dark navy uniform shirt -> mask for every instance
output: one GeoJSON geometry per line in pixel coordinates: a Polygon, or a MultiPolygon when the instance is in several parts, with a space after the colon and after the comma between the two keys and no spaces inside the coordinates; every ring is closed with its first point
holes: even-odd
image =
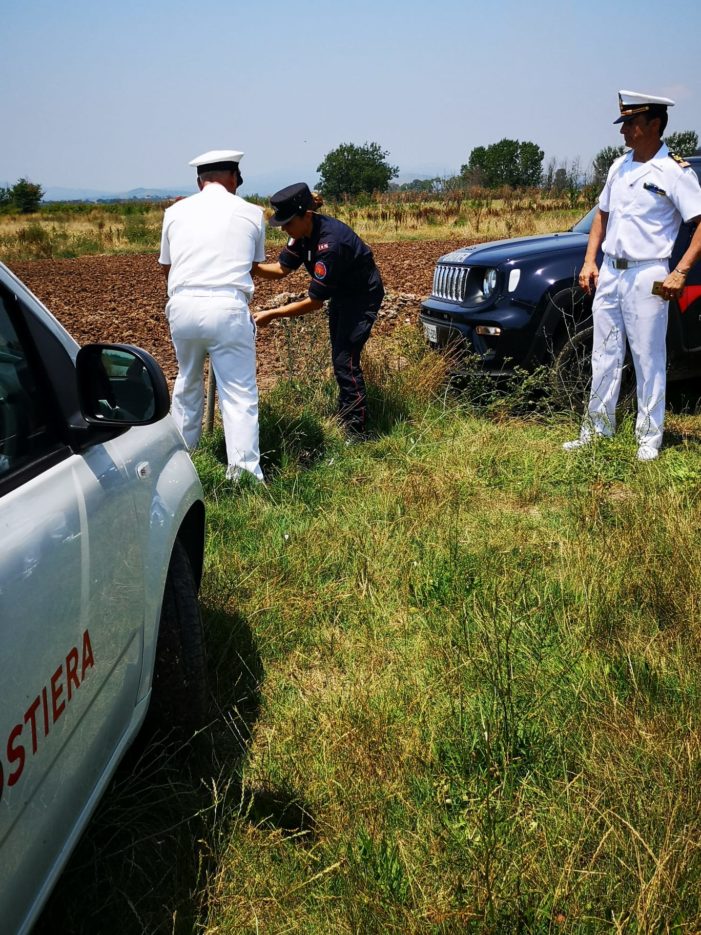
{"type": "Polygon", "coordinates": [[[282,266],[295,270],[303,264],[312,277],[308,292],[310,298],[320,301],[330,299],[343,304],[364,304],[368,310],[378,310],[384,295],[383,285],[370,248],[343,222],[324,215],[314,214],[311,237],[290,240],[279,256],[279,261],[282,266]]]}

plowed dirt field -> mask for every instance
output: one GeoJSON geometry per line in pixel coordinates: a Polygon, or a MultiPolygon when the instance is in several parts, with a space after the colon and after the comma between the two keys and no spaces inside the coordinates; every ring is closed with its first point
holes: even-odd
{"type": "MultiPolygon", "coordinates": [[[[135,344],[154,354],[172,384],[177,367],[164,314],[166,296],[164,279],[155,255],[142,255],[85,257],[76,259],[27,261],[12,264],[12,269],[46,305],[81,344],[97,341],[135,344]]],[[[373,250],[388,293],[375,328],[376,332],[385,333],[400,323],[417,320],[421,298],[430,292],[434,263],[440,255],[462,245],[462,241],[375,243],[373,250]]],[[[277,324],[258,333],[258,361],[259,383],[262,388],[273,384],[282,371],[276,335],[277,324]]],[[[253,310],[270,304],[282,292],[305,292],[309,277],[302,269],[279,282],[256,281],[256,293],[251,306],[253,310]]],[[[278,256],[275,250],[269,252],[269,260],[278,256]]]]}

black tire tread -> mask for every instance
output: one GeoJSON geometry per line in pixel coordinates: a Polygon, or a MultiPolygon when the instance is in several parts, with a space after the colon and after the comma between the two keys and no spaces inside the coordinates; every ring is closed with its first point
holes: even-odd
{"type": "Polygon", "coordinates": [[[162,605],[154,671],[151,704],[149,717],[153,724],[164,730],[179,729],[189,732],[197,730],[206,720],[208,696],[207,688],[205,643],[195,580],[186,550],[180,541],[176,540],[169,565],[162,605]]]}
{"type": "MultiPolygon", "coordinates": [[[[591,351],[594,329],[591,323],[579,330],[564,342],[554,358],[551,373],[551,389],[554,402],[559,407],[572,409],[579,414],[583,414],[587,406],[591,381],[591,351]]],[[[629,349],[624,366],[624,375],[617,408],[620,413],[627,411],[633,406],[636,396],[635,375],[629,349]]]]}

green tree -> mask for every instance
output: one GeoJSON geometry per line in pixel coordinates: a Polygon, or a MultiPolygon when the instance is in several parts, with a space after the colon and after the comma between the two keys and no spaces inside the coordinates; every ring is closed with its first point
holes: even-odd
{"type": "Polygon", "coordinates": [[[382,150],[378,143],[365,143],[362,147],[349,143],[342,144],[327,154],[322,162],[317,168],[320,178],[318,187],[325,196],[336,199],[345,195],[353,197],[363,193],[370,194],[375,191],[383,192],[388,189],[390,180],[397,176],[399,169],[386,161],[390,153],[382,150]]]}
{"type": "Polygon", "coordinates": [[[674,132],[665,137],[664,141],[672,152],[682,156],[695,155],[699,142],[698,134],[692,130],[674,132]]]}
{"type": "Polygon", "coordinates": [[[594,158],[592,165],[592,175],[591,184],[599,189],[602,189],[606,181],[609,169],[615,160],[625,153],[625,146],[621,145],[619,146],[608,146],[599,151],[594,158]]]}
{"type": "Polygon", "coordinates": [[[552,187],[553,192],[559,195],[563,194],[568,189],[568,176],[566,168],[567,167],[561,166],[555,170],[552,187]]]}
{"type": "Polygon", "coordinates": [[[571,163],[568,169],[566,163],[563,167],[565,171],[565,184],[564,189],[569,199],[570,206],[574,208],[578,204],[582,190],[583,181],[579,158],[577,156],[571,163]]]}
{"type": "Polygon", "coordinates": [[[514,187],[535,187],[541,184],[543,173],[542,164],[545,153],[534,142],[511,140],[505,138],[486,147],[480,145],[471,151],[468,163],[461,168],[461,174],[473,184],[481,184],[490,188],[505,186],[514,187]]]}
{"type": "Polygon", "coordinates": [[[44,192],[41,186],[31,182],[25,178],[21,178],[10,190],[12,204],[19,212],[24,214],[37,212],[44,194],[44,192]]]}
{"type": "Polygon", "coordinates": [[[544,151],[539,148],[537,144],[529,141],[524,141],[519,144],[518,161],[518,181],[515,183],[520,187],[537,187],[541,184],[542,176],[542,165],[544,157],[544,151]]]}
{"type": "Polygon", "coordinates": [[[555,157],[551,157],[543,174],[542,179],[542,186],[545,191],[549,192],[553,190],[557,168],[557,165],[555,157]]]}
{"type": "Polygon", "coordinates": [[[399,185],[394,185],[389,187],[398,191],[417,192],[426,192],[431,193],[436,192],[439,188],[442,181],[438,178],[430,179],[415,179],[410,182],[403,183],[399,185]]]}

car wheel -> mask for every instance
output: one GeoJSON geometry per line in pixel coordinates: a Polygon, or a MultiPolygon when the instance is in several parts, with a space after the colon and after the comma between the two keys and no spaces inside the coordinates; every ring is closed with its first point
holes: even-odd
{"type": "MultiPolygon", "coordinates": [[[[553,400],[558,407],[571,409],[579,414],[583,413],[588,402],[591,384],[593,325],[584,328],[565,340],[554,356],[551,374],[551,385],[553,400]]],[[[636,386],[634,366],[628,349],[624,362],[622,381],[617,410],[624,411],[629,410],[636,397],[636,386]]]]}
{"type": "Polygon", "coordinates": [[[168,731],[175,729],[189,736],[206,722],[208,696],[206,672],[205,643],[195,580],[187,553],[180,541],[175,541],[167,576],[160,619],[149,719],[151,726],[168,731]]]}

